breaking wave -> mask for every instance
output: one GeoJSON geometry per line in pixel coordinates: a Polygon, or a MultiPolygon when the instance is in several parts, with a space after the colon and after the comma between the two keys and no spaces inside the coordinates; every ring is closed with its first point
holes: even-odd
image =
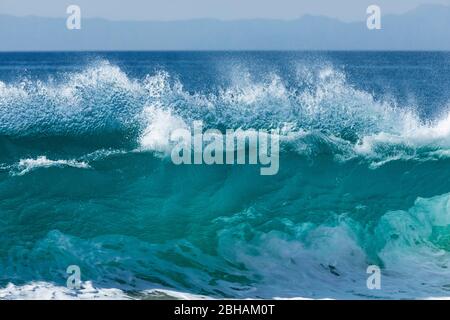
{"type": "Polygon", "coordinates": [[[373,95],[351,84],[343,71],[327,65],[318,68],[298,66],[293,84],[274,72],[256,81],[249,72],[242,71],[225,86],[216,86],[207,91],[189,91],[175,75],[162,70],[136,79],[108,61],[100,61],[78,72],[67,73],[61,79],[44,81],[25,79],[18,83],[0,83],[0,196],[4,201],[0,209],[1,224],[9,237],[0,244],[0,298],[134,298],[167,296],[178,298],[200,297],[277,298],[369,298],[446,297],[450,289],[450,205],[450,115],[445,107],[436,119],[422,119],[414,108],[375,99],[373,95]],[[272,178],[260,177],[251,166],[175,166],[165,157],[170,151],[169,135],[174,129],[191,127],[194,120],[202,120],[206,128],[227,129],[279,129],[281,141],[280,173],[272,178]],[[83,271],[84,289],[76,293],[64,288],[66,266],[77,263],[83,271]],[[366,289],[366,267],[371,264],[381,265],[383,273],[383,291],[377,292],[366,289]]]}

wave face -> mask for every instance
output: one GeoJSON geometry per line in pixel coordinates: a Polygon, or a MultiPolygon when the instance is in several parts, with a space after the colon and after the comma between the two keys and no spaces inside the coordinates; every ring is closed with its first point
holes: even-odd
{"type": "Polygon", "coordinates": [[[177,298],[429,298],[450,296],[450,171],[449,54],[434,53],[179,53],[1,54],[0,95],[0,298],[112,298],[125,299],[170,297],[177,298]],[[280,169],[276,176],[261,176],[257,165],[173,165],[170,159],[169,133],[176,128],[190,128],[195,120],[202,120],[206,129],[280,129],[280,169]],[[82,290],[66,289],[67,266],[76,264],[81,268],[82,290]],[[369,290],[366,285],[368,265],[381,267],[381,290],[369,290]]]}

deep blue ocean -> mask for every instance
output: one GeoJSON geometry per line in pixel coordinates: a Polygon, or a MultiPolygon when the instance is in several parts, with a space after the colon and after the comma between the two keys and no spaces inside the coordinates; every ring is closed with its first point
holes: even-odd
{"type": "Polygon", "coordinates": [[[425,298],[450,296],[450,53],[438,52],[133,52],[0,53],[0,298],[54,297],[85,298],[186,298],[198,295],[216,298],[425,298]],[[206,128],[280,130],[280,167],[277,175],[261,176],[255,165],[176,165],[171,162],[167,135],[178,126],[191,126],[195,120],[202,120],[206,128]],[[82,287],[78,290],[66,288],[67,266],[80,266],[82,287]],[[370,264],[381,268],[381,289],[369,290],[366,284],[370,264]]]}

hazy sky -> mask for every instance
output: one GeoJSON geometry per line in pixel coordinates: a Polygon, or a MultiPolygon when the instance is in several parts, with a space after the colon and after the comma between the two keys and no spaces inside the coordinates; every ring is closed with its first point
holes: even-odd
{"type": "Polygon", "coordinates": [[[0,13],[16,15],[32,15],[52,17],[65,16],[66,7],[71,4],[80,5],[83,17],[100,17],[115,20],[171,20],[201,18],[235,19],[248,18],[273,18],[290,19],[297,18],[305,14],[324,15],[347,21],[364,20],[366,16],[366,9],[369,4],[376,4],[380,6],[383,14],[396,13],[402,13],[416,7],[421,4],[445,4],[450,5],[450,0],[0,0],[0,13]]]}

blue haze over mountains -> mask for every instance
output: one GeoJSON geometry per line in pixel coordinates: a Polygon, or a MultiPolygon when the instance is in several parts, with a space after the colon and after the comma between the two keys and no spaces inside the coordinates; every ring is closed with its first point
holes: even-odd
{"type": "Polygon", "coordinates": [[[129,50],[450,50],[450,6],[436,5],[422,5],[404,14],[398,15],[382,15],[382,30],[368,30],[365,21],[347,23],[336,19],[326,17],[306,15],[294,20],[277,20],[261,19],[239,20],[225,20],[203,19],[176,21],[113,21],[97,18],[82,18],[82,30],[67,30],[65,18],[50,18],[29,16],[23,17],[0,15],[0,51],[12,51],[129,50]]]}

